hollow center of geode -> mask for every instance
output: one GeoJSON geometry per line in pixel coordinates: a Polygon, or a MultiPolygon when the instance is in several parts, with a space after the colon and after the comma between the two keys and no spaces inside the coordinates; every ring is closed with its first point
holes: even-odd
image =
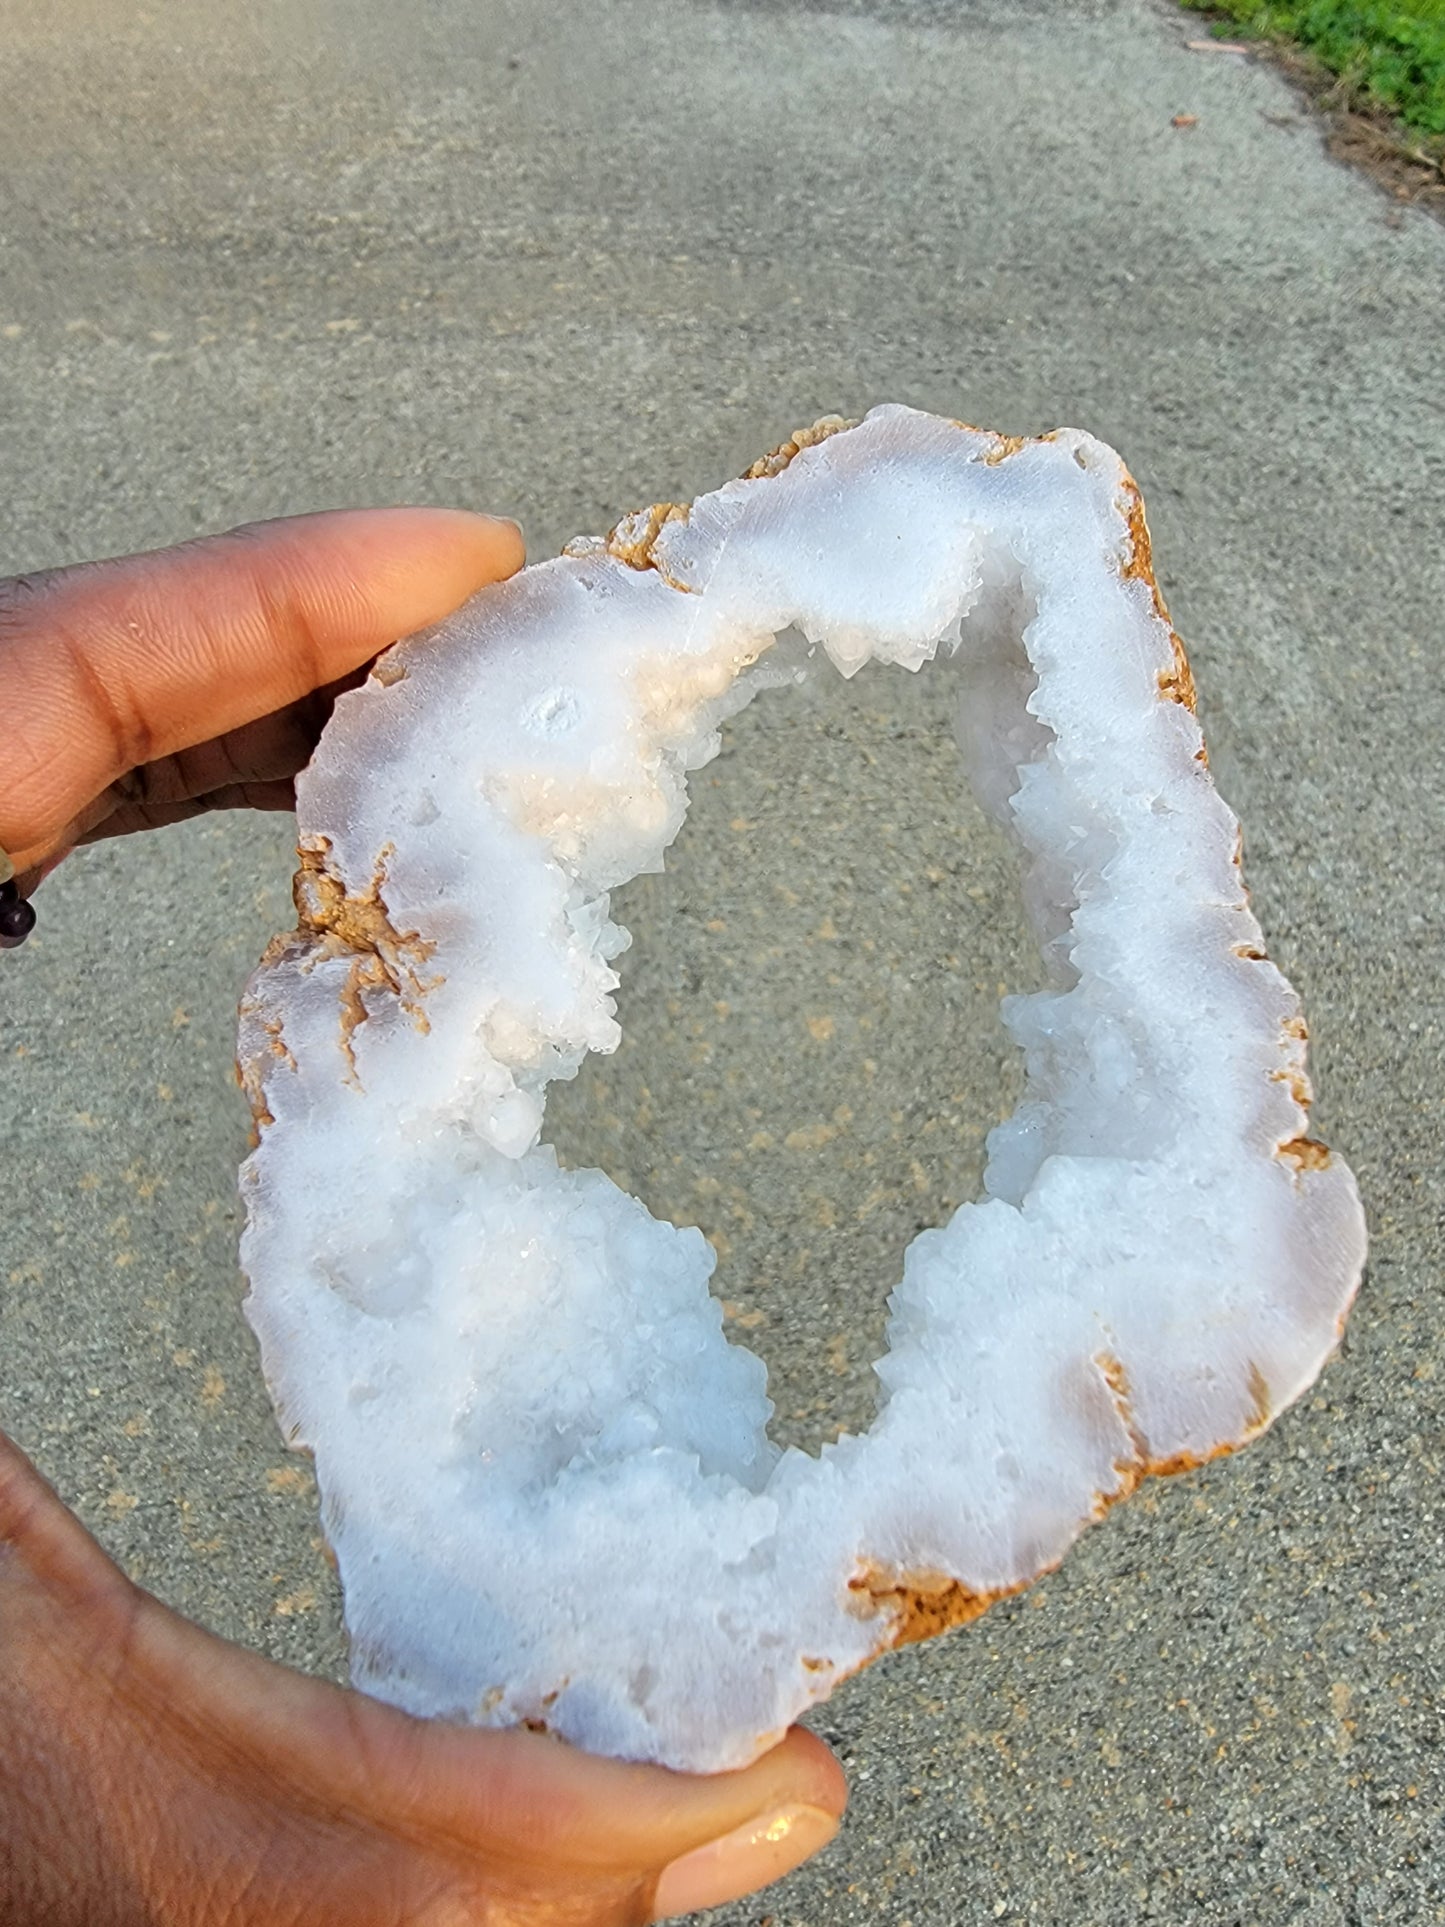
{"type": "Polygon", "coordinates": [[[660,874],[641,877],[613,894],[613,914],[634,936],[621,964],[619,1051],[587,1058],[574,1081],[551,1087],[544,1135],[571,1169],[598,1167],[660,1217],[700,1227],[719,1254],[712,1284],[732,1335],[767,1363],[775,1443],[810,1450],[872,1423],[878,1398],[873,1362],[885,1350],[886,1297],[901,1279],[905,1246],[980,1190],[985,1133],[1014,1109],[1023,1083],[1020,1060],[997,1018],[1001,993],[1036,988],[1043,970],[1020,903],[1018,848],[971,796],[954,739],[957,679],[946,672],[870,668],[846,684],[824,662],[798,687],[766,692],[725,727],[722,755],[692,777],[689,814],[660,874]]]}

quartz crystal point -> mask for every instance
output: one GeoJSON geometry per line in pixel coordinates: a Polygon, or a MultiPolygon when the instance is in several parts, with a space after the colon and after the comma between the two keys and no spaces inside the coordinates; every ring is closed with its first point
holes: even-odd
{"type": "Polygon", "coordinates": [[[269,947],[243,1003],[240,1057],[259,1132],[243,1176],[250,1314],[286,1437],[315,1456],[326,1533],[340,1563],[356,1685],[417,1713],[498,1725],[530,1721],[601,1752],[708,1770],[745,1763],[844,1678],[889,1648],[965,1621],[1058,1563],[1077,1534],[1148,1474],[1192,1466],[1246,1442],[1308,1386],[1335,1345],[1363,1263],[1363,1219],[1350,1171],[1306,1132],[1305,1030],[1293,990],[1266,956],[1238,869],[1238,827],[1208,773],[1188,668],[1153,581],[1140,496],[1115,453],[1074,430],[1022,444],[896,406],[854,425],[824,421],[692,507],[661,506],[481,594],[440,627],[395,646],[337,710],[299,790],[298,928],[269,947]],[[687,774],[717,751],[719,722],[813,654],[849,676],[870,660],[953,678],[963,762],[983,806],[1017,838],[1050,987],[1003,1004],[1028,1080],[1018,1112],[991,1134],[984,1197],[913,1241],[894,1297],[876,1423],[812,1456],[770,1444],[763,1364],[725,1336],[704,1236],[657,1220],[597,1170],[565,1170],[539,1136],[548,1083],[618,1043],[609,890],[660,863],[687,809],[687,774]]]}

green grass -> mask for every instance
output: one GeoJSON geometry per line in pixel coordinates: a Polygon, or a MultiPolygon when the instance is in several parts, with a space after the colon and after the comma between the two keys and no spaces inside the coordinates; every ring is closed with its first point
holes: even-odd
{"type": "Polygon", "coordinates": [[[1183,0],[1186,5],[1224,17],[1228,24],[1215,30],[1286,39],[1306,49],[1341,79],[1352,93],[1390,111],[1405,124],[1428,135],[1445,135],[1445,0],[1183,0]]]}

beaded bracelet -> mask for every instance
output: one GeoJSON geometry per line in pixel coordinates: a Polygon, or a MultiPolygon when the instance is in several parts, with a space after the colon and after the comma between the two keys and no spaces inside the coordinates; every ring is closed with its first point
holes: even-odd
{"type": "Polygon", "coordinates": [[[35,926],[36,914],[30,902],[21,897],[15,879],[14,865],[6,852],[0,847],[0,949],[15,948],[24,942],[35,926]]]}

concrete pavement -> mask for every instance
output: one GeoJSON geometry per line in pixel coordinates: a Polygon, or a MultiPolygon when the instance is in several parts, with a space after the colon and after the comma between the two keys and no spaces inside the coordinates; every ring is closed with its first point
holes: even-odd
{"type": "MultiPolygon", "coordinates": [[[[343,502],[452,501],[519,514],[539,555],[643,501],[692,496],[815,416],[894,398],[1019,433],[1073,423],[1116,444],[1145,488],[1164,588],[1193,657],[1217,780],[1242,817],[1257,911],[1313,1022],[1320,1130],[1355,1164],[1373,1218],[1373,1265],[1344,1349],[1316,1393],[1246,1455],[1138,1495],[1027,1598],[855,1681],[817,1717],[854,1774],[854,1809],[840,1843],[769,1897],[722,1911],[729,1927],[1148,1921],[1356,1927],[1445,1919],[1445,1611],[1441,905],[1445,900],[1440,498],[1445,484],[1445,231],[1329,161],[1294,95],[1264,66],[1185,50],[1200,22],[1154,0],[794,0],[260,4],[0,0],[0,572],[166,542],[239,520],[343,502]]],[[[869,1414],[869,1364],[905,1240],[976,1187],[981,1137],[1018,1088],[995,999],[1030,972],[1007,854],[963,800],[928,679],[869,678],[760,702],[707,771],[668,873],[628,890],[627,1046],[560,1096],[550,1134],[720,1244],[719,1294],[773,1368],[780,1436],[810,1444],[869,1414]]],[[[237,991],[288,902],[285,826],[234,821],[85,854],[44,890],[37,939],[0,963],[6,1247],[0,1269],[0,1417],[137,1577],[201,1621],[293,1664],[340,1672],[341,1626],[304,1467],[282,1452],[239,1310],[234,1179],[247,1121],[228,1074],[237,991]]]]}

